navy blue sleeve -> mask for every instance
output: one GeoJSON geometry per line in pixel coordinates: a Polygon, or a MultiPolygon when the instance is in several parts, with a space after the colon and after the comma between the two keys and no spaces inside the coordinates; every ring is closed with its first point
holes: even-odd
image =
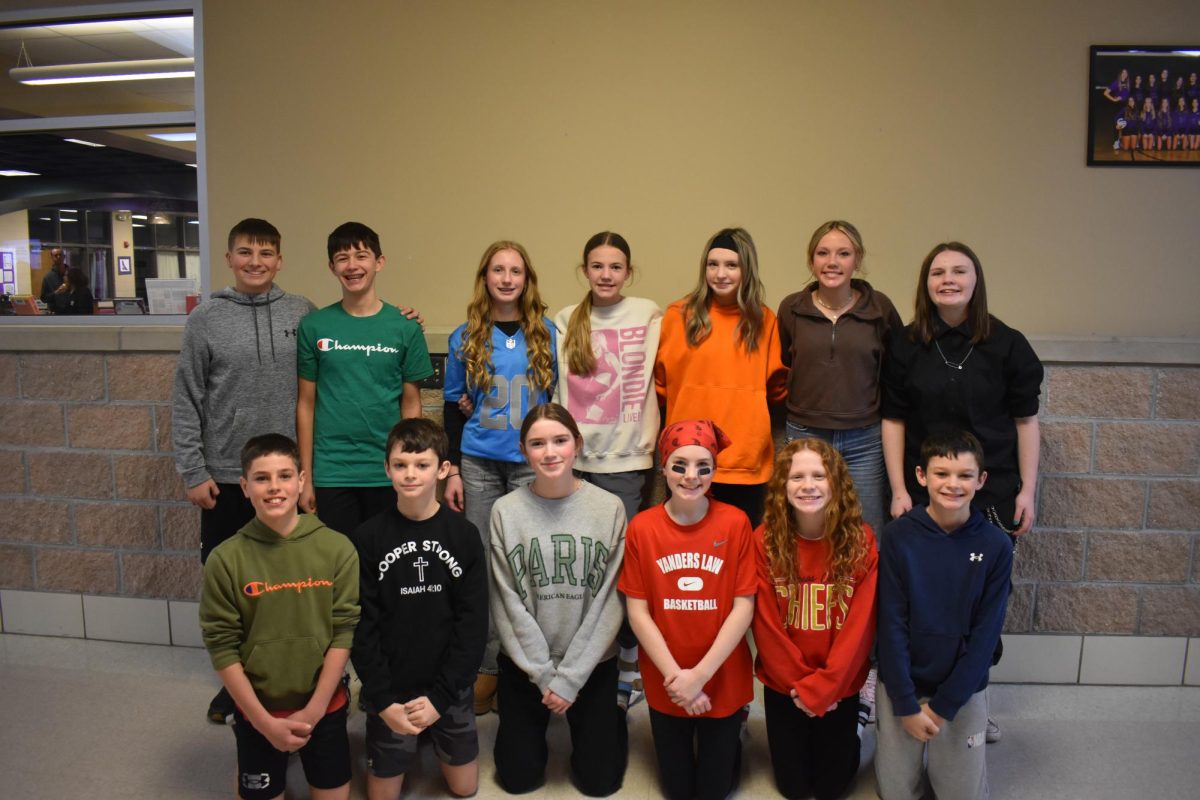
{"type": "Polygon", "coordinates": [[[904,524],[902,518],[887,525],[880,537],[881,544],[878,570],[877,635],[879,664],[878,669],[879,679],[884,685],[897,716],[906,716],[918,713],[920,709],[915,686],[911,676],[910,662],[908,590],[897,542],[904,534],[900,529],[904,524]]]}

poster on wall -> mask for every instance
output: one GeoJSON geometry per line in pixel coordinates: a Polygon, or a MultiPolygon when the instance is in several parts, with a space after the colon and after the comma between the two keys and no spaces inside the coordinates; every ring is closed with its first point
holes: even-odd
{"type": "Polygon", "coordinates": [[[1200,167],[1200,45],[1184,46],[1097,45],[1090,47],[1087,162],[1088,166],[1200,167]]]}
{"type": "Polygon", "coordinates": [[[15,267],[15,251],[0,251],[0,293],[10,295],[15,294],[17,290],[15,267]]]}
{"type": "Polygon", "coordinates": [[[125,256],[119,256],[117,259],[117,271],[119,275],[128,275],[132,274],[132,261],[131,257],[125,256]]]}

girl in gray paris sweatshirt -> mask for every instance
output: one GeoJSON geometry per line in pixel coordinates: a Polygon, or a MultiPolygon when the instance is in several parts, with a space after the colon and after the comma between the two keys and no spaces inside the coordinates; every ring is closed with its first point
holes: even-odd
{"type": "Polygon", "coordinates": [[[603,796],[619,789],[624,774],[627,746],[625,722],[615,700],[617,648],[614,641],[624,615],[616,586],[623,559],[626,521],[623,503],[612,494],[575,478],[572,467],[583,442],[574,420],[562,406],[550,402],[531,409],[521,428],[521,450],[536,474],[533,482],[497,500],[492,510],[490,553],[492,572],[490,606],[501,645],[498,703],[502,709],[495,748],[498,781],[509,792],[520,793],[542,785],[546,758],[545,729],[551,713],[566,714],[572,736],[572,780],[586,795],[603,796]]]}

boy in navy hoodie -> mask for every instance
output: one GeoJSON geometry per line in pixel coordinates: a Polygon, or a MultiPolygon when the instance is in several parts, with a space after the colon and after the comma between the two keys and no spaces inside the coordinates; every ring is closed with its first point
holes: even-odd
{"type": "Polygon", "coordinates": [[[923,444],[916,479],[929,490],[929,505],[915,508],[889,524],[880,538],[878,617],[879,680],[885,690],[879,694],[876,770],[879,791],[883,800],[920,799],[930,787],[938,798],[987,798],[985,753],[986,699],[983,692],[1002,628],[1011,581],[1012,547],[1010,538],[970,507],[973,497],[986,479],[981,445],[970,433],[933,434],[923,444]],[[928,747],[928,768],[922,763],[928,747]]]}

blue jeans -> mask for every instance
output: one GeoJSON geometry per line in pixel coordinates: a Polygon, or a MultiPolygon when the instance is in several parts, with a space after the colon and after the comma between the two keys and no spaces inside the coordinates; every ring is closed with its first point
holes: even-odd
{"type": "Polygon", "coordinates": [[[858,493],[864,518],[878,537],[886,519],[884,508],[885,475],[879,423],[856,429],[836,430],[797,425],[789,421],[786,425],[786,441],[802,438],[819,438],[832,445],[842,456],[845,461],[858,493]]]}
{"type": "MultiPolygon", "coordinates": [[[[527,462],[514,463],[462,455],[460,470],[464,490],[465,516],[479,531],[483,544],[489,579],[489,588],[491,583],[491,564],[490,521],[493,504],[496,500],[515,489],[533,482],[534,472],[527,462]]],[[[488,638],[479,672],[497,675],[497,655],[499,651],[499,641],[494,622],[489,614],[488,638]]]]}

